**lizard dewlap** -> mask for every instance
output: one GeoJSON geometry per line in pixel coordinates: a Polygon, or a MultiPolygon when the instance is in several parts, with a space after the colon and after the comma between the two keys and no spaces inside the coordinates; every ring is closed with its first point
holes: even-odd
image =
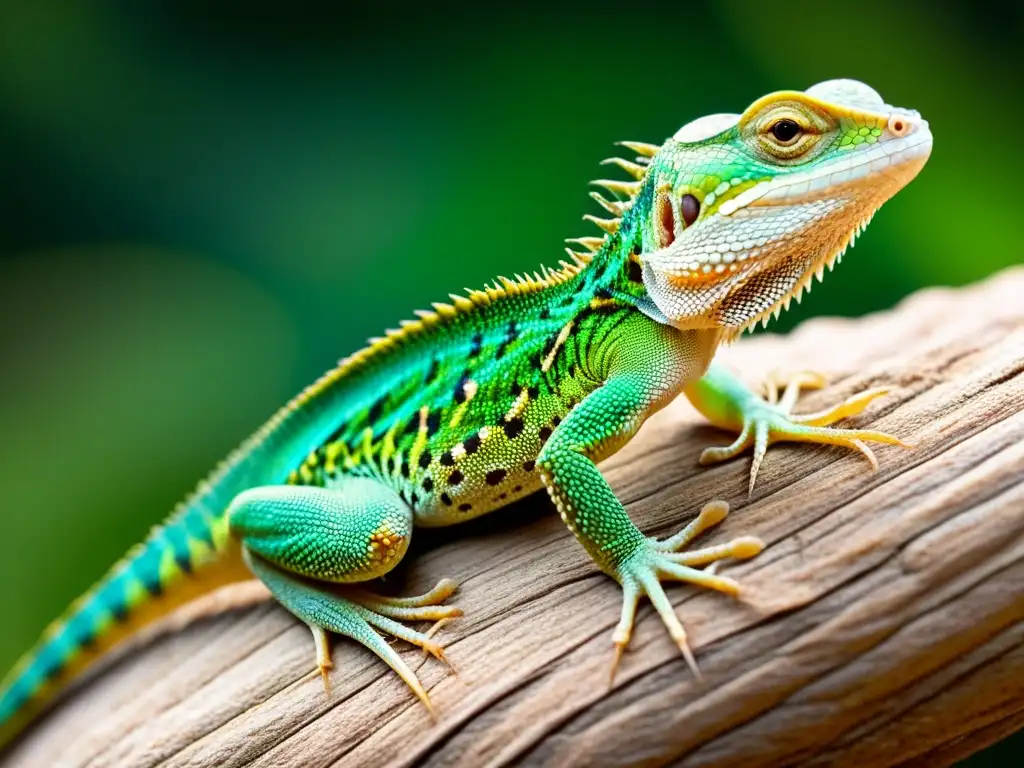
{"type": "Polygon", "coordinates": [[[454,296],[368,344],[293,399],[221,464],[178,509],[45,631],[39,643],[8,674],[0,691],[0,745],[7,743],[71,680],[108,649],[157,617],[215,586],[256,576],[312,632],[316,665],[328,683],[331,663],[329,634],[342,634],[367,646],[396,672],[429,709],[430,701],[415,674],[379,632],[407,641],[444,660],[435,631],[415,629],[415,622],[443,622],[462,613],[447,603],[457,585],[446,579],[424,596],[381,598],[361,585],[389,572],[407,554],[418,526],[450,526],[494,510],[544,487],[566,525],[599,567],[622,586],[622,611],[612,636],[614,666],[629,641],[639,598],[648,597],[694,672],[698,668],[661,582],[682,581],[735,595],[739,584],[702,566],[727,558],[752,558],[764,545],[751,536],[700,549],[686,549],[694,538],[726,517],[724,502],[708,502],[694,521],[668,540],[650,539],[638,530],[595,465],[629,441],[648,417],[683,392],[711,422],[738,434],[730,447],[706,449],[701,463],[725,460],[753,447],[750,488],[770,442],[788,440],[847,446],[876,462],[867,441],[900,445],[899,439],[877,431],[832,428],[834,422],[859,412],[884,390],[866,391],[826,411],[800,416],[790,413],[801,389],[824,383],[814,374],[800,374],[762,399],[712,359],[718,346],[786,308],[839,260],[879,207],[918,174],[933,144],[927,123],[914,111],[893,107],[862,82],[834,79],[806,90],[769,93],[738,114],[712,115],[689,123],[661,145],[622,142],[636,159],[610,159],[630,178],[594,181],[612,196],[592,193],[608,216],[588,216],[601,235],[575,239],[570,262],[454,296]]]}

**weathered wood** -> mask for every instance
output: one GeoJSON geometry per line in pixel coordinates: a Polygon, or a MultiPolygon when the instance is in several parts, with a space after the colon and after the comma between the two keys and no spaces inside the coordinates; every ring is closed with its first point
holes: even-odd
{"type": "Polygon", "coordinates": [[[609,691],[610,633],[619,613],[620,589],[592,565],[541,495],[461,529],[418,533],[408,568],[387,583],[397,591],[423,591],[443,576],[462,583],[455,599],[467,615],[441,631],[459,677],[410,648],[402,653],[417,668],[442,717],[435,725],[396,676],[370,653],[348,641],[337,642],[333,696],[326,697],[313,664],[309,631],[272,603],[219,614],[157,640],[92,677],[33,730],[10,757],[13,765],[322,766],[533,764],[743,766],[947,765],[1024,725],[1024,269],[1014,269],[968,290],[926,290],[892,311],[857,320],[814,319],[788,337],[766,336],[742,342],[724,354],[753,382],[768,371],[812,366],[829,374],[834,384],[801,400],[802,409],[816,409],[867,387],[891,386],[892,392],[855,421],[903,436],[915,449],[880,448],[877,474],[850,451],[788,444],[771,448],[752,499],[745,496],[749,457],[710,469],[696,466],[701,448],[724,441],[681,400],[653,419],[630,446],[603,466],[608,479],[644,531],[662,536],[674,531],[709,498],[725,497],[735,510],[708,542],[754,533],[770,544],[757,559],[722,569],[745,587],[740,602],[680,585],[668,590],[691,634],[705,682],[693,679],[650,607],[643,607],[632,645],[609,691]]]}

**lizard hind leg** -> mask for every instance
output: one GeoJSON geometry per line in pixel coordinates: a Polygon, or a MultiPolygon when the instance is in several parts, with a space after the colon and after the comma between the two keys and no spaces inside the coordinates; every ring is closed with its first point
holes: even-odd
{"type": "Polygon", "coordinates": [[[412,526],[412,511],[389,487],[368,478],[346,478],[337,487],[277,486],[249,489],[234,500],[228,512],[231,532],[243,542],[243,559],[254,575],[262,581],[281,604],[310,627],[315,643],[317,664],[329,694],[329,670],[333,667],[327,632],[344,635],[366,646],[398,673],[433,715],[429,699],[417,676],[377,630],[407,641],[447,663],[443,650],[431,632],[419,632],[405,622],[448,620],[462,614],[458,608],[442,604],[456,590],[455,582],[445,579],[423,596],[400,598],[378,596],[353,584],[378,577],[395,566],[407,548],[412,526]]]}

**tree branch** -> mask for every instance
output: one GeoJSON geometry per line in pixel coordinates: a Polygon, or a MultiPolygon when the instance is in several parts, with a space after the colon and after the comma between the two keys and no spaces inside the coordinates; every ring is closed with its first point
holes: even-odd
{"type": "Polygon", "coordinates": [[[435,725],[399,679],[369,652],[344,639],[335,643],[334,694],[324,695],[308,630],[274,604],[218,613],[124,656],[89,679],[33,729],[8,757],[13,765],[328,766],[542,764],[727,766],[811,765],[832,766],[947,765],[1024,725],[1024,283],[1024,270],[1016,268],[969,289],[923,291],[889,312],[857,320],[818,319],[788,335],[745,340],[723,354],[752,383],[770,370],[815,367],[831,377],[831,387],[803,397],[797,410],[814,411],[871,386],[892,390],[853,422],[894,433],[917,446],[912,450],[882,447],[876,474],[853,452],[816,446],[780,445],[770,449],[752,498],[746,496],[749,457],[704,470],[696,465],[701,448],[723,441],[682,399],[651,420],[637,439],[602,468],[644,532],[668,536],[711,498],[727,498],[734,511],[702,544],[752,533],[770,545],[758,558],[721,569],[744,585],[740,601],[678,585],[668,590],[692,638],[705,681],[694,680],[650,607],[642,607],[634,640],[609,691],[610,637],[619,612],[619,588],[596,570],[541,494],[461,528],[416,533],[407,569],[387,582],[394,591],[424,591],[444,576],[461,582],[455,601],[467,614],[441,631],[459,677],[409,647],[402,651],[430,691],[441,718],[435,725]]]}

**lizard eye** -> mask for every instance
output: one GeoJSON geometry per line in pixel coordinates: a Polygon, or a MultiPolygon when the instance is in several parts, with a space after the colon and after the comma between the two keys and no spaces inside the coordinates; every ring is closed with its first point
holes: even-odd
{"type": "Polygon", "coordinates": [[[801,135],[802,130],[796,122],[787,118],[776,121],[771,127],[770,131],[772,135],[779,144],[786,146],[792,145],[801,135]]]}

